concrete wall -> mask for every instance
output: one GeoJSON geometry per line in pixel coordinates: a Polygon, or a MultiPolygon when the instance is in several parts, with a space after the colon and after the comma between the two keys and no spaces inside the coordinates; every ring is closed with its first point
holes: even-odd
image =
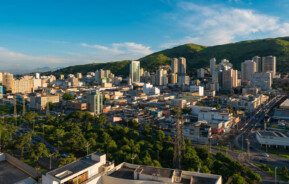
{"type": "Polygon", "coordinates": [[[150,181],[134,180],[129,180],[117,178],[105,175],[102,178],[102,184],[160,184],[163,182],[150,181]]]}
{"type": "Polygon", "coordinates": [[[190,179],[192,177],[196,177],[211,178],[216,179],[216,183],[214,184],[222,184],[222,177],[218,175],[208,174],[195,172],[187,171],[182,171],[182,175],[181,177],[186,179],[190,179]]]}
{"type": "Polygon", "coordinates": [[[32,178],[37,179],[41,176],[41,174],[33,168],[30,166],[21,161],[14,157],[6,153],[5,155],[6,159],[7,162],[8,160],[8,162],[24,172],[31,176],[32,178]]]}

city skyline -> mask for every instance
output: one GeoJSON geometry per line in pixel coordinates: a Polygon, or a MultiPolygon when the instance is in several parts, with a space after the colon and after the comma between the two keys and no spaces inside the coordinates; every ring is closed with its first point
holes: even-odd
{"type": "Polygon", "coordinates": [[[1,70],[15,71],[28,70],[41,67],[62,67],[79,64],[114,61],[126,59],[136,59],[160,50],[187,43],[193,43],[205,45],[216,45],[250,39],[285,36],[289,35],[289,22],[287,9],[289,5],[289,1],[256,1],[234,0],[188,1],[167,0],[149,1],[136,1],[132,3],[127,1],[95,1],[75,2],[54,1],[37,3],[33,0],[2,3],[0,10],[2,15],[0,19],[1,28],[0,33],[0,56],[1,70]],[[194,19],[195,15],[198,15],[198,19],[194,19]]]}

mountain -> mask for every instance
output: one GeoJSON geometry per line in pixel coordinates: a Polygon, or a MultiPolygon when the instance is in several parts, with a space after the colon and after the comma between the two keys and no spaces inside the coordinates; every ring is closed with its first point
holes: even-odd
{"type": "MultiPolygon", "coordinates": [[[[205,67],[209,67],[209,61],[212,57],[216,58],[219,63],[221,59],[228,59],[234,66],[234,68],[240,69],[241,62],[245,60],[250,59],[255,56],[264,56],[273,55],[277,57],[277,71],[282,72],[289,72],[289,37],[281,37],[279,38],[272,38],[255,40],[243,41],[234,43],[212,46],[207,47],[195,44],[187,44],[178,46],[173,48],[160,51],[139,59],[141,62],[141,67],[149,71],[155,71],[160,65],[169,64],[170,62],[170,58],[177,57],[185,57],[187,60],[187,71],[189,74],[193,74],[197,68],[205,67]]],[[[81,72],[85,73],[90,71],[94,71],[98,69],[110,69],[114,74],[127,76],[129,72],[129,60],[121,61],[103,63],[97,63],[82,65],[72,66],[58,70],[53,74],[65,74],[81,72]]]]}

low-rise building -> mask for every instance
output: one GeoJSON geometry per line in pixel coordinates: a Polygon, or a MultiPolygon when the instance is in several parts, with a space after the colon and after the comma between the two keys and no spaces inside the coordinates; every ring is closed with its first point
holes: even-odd
{"type": "Polygon", "coordinates": [[[212,134],[212,132],[211,128],[208,124],[208,122],[204,121],[199,121],[197,122],[192,124],[186,125],[184,127],[184,137],[190,140],[195,143],[204,144],[208,144],[209,142],[209,140],[212,134]]]}
{"type": "Polygon", "coordinates": [[[214,184],[222,184],[222,177],[218,175],[178,170],[167,168],[161,168],[149,166],[132,164],[126,163],[122,163],[116,166],[113,163],[106,161],[106,154],[100,155],[94,153],[72,163],[51,171],[42,176],[42,184],[62,184],[75,183],[98,184],[141,184],[154,184],[177,183],[214,184]]]}
{"type": "Polygon", "coordinates": [[[6,153],[1,153],[0,151],[0,183],[3,184],[36,184],[38,179],[41,175],[38,171],[14,157],[6,153]]]}
{"type": "Polygon", "coordinates": [[[228,104],[231,107],[238,110],[242,110],[246,112],[254,112],[256,109],[269,100],[269,96],[261,94],[262,95],[244,95],[237,98],[230,98],[228,104]]]}
{"type": "Polygon", "coordinates": [[[274,111],[274,115],[273,118],[278,120],[282,120],[289,121],[289,99],[287,99],[278,107],[280,108],[276,108],[274,111]]]}
{"type": "Polygon", "coordinates": [[[57,103],[61,100],[60,99],[59,95],[49,95],[51,94],[43,95],[38,94],[30,96],[30,108],[37,110],[42,110],[46,109],[48,103],[57,103]]]}
{"type": "Polygon", "coordinates": [[[289,147],[289,137],[284,134],[280,132],[274,131],[259,131],[257,132],[256,133],[256,138],[259,144],[266,146],[276,146],[289,147]]]}

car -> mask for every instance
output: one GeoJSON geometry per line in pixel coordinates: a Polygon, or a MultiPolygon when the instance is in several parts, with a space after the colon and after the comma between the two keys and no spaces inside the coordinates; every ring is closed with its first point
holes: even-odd
{"type": "Polygon", "coordinates": [[[267,153],[263,153],[260,155],[266,158],[270,157],[269,156],[269,154],[267,153]]]}

